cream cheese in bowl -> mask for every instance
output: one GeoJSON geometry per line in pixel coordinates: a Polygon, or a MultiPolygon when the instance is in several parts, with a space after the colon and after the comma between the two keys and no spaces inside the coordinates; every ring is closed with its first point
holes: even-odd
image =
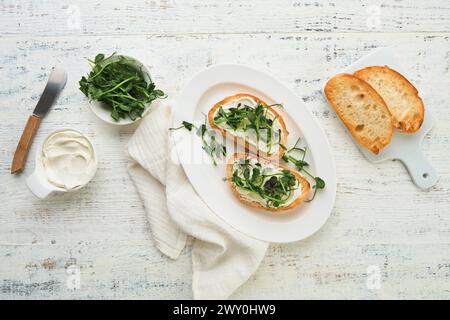
{"type": "Polygon", "coordinates": [[[41,159],[43,166],[45,175],[50,183],[57,187],[69,190],[85,185],[91,180],[96,170],[96,164],[94,151],[91,143],[86,137],[77,131],[69,130],[54,132],[45,141],[41,150],[41,159]]]}
{"type": "Polygon", "coordinates": [[[62,129],[49,134],[40,147],[36,155],[36,167],[34,173],[27,178],[26,182],[31,191],[39,198],[44,198],[53,193],[69,192],[80,189],[88,183],[94,176],[97,168],[97,161],[95,149],[90,139],[77,130],[69,129],[62,129]]]}

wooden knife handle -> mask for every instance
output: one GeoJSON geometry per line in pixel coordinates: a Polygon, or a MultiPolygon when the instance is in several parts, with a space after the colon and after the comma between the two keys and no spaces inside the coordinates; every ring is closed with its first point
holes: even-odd
{"type": "Polygon", "coordinates": [[[21,137],[19,141],[16,149],[11,167],[11,173],[14,174],[20,172],[24,169],[28,153],[32,143],[34,137],[42,119],[32,114],[28,119],[28,120],[24,129],[21,137]]]}

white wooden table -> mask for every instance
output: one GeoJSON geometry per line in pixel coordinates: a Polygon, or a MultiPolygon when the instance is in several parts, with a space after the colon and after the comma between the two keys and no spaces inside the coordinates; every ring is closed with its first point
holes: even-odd
{"type": "Polygon", "coordinates": [[[110,127],[96,119],[89,109],[87,100],[78,89],[78,79],[89,70],[87,59],[100,52],[111,53],[115,51],[137,57],[149,65],[156,83],[173,98],[195,72],[211,64],[229,62],[242,63],[270,72],[300,96],[325,130],[331,144],[337,167],[338,189],[336,204],[331,217],[323,229],[307,240],[287,245],[271,245],[257,273],[234,294],[232,298],[450,298],[450,2],[445,0],[427,0],[369,1],[333,0],[259,0],[245,1],[227,0],[67,1],[7,0],[0,3],[0,298],[192,298],[190,245],[176,262],[161,255],[154,247],[141,203],[126,170],[127,160],[126,145],[134,129],[110,127]],[[363,159],[325,102],[320,92],[323,81],[331,74],[377,47],[393,46],[439,124],[425,139],[423,149],[440,174],[440,182],[429,191],[420,191],[413,185],[401,162],[390,162],[374,165],[363,159]],[[25,179],[33,170],[36,147],[46,134],[60,127],[74,127],[86,133],[93,139],[99,153],[99,170],[94,180],[78,193],[37,200],[25,186],[25,179]],[[18,177],[9,173],[12,156],[27,117],[34,107],[46,82],[50,67],[58,63],[64,64],[69,74],[68,83],[57,104],[43,121],[30,154],[25,172],[18,177]],[[378,271],[381,281],[376,282],[378,271]]]}

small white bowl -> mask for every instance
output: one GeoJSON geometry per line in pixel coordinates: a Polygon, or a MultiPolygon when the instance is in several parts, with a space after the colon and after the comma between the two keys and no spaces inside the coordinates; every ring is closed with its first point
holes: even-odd
{"type": "Polygon", "coordinates": [[[97,168],[98,162],[97,157],[97,153],[94,145],[91,139],[81,132],[75,129],[67,128],[62,128],[54,131],[48,134],[38,147],[35,159],[35,169],[33,173],[26,178],[26,184],[34,195],[41,199],[45,198],[51,194],[56,193],[61,193],[72,192],[80,189],[89,183],[95,175],[97,168]],[[89,142],[92,147],[95,164],[95,168],[89,181],[88,181],[83,185],[78,186],[75,188],[69,190],[55,186],[49,182],[45,174],[45,171],[42,159],[42,149],[45,143],[49,137],[56,133],[63,131],[73,131],[78,133],[84,137],[89,142]]]}
{"type": "MultiPolygon", "coordinates": [[[[146,104],[145,108],[141,117],[139,117],[134,120],[130,119],[129,117],[125,118],[121,118],[116,122],[111,116],[111,108],[105,104],[101,102],[95,101],[90,101],[90,108],[95,115],[102,120],[110,124],[122,126],[123,125],[128,125],[136,122],[143,118],[150,109],[150,104],[146,104]]],[[[148,68],[142,63],[136,59],[132,57],[123,55],[113,55],[110,59],[104,59],[109,61],[113,60],[117,60],[124,57],[130,60],[130,64],[143,73],[144,79],[148,84],[152,82],[148,68]]]]}

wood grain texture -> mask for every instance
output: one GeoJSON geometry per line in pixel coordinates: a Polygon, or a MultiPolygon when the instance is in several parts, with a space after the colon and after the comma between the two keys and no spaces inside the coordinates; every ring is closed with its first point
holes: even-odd
{"type": "Polygon", "coordinates": [[[174,0],[164,8],[163,1],[111,1],[107,6],[98,2],[79,1],[82,11],[81,30],[66,30],[64,19],[65,5],[51,1],[2,1],[0,57],[0,182],[0,298],[155,298],[192,298],[190,244],[177,261],[167,259],[154,247],[141,203],[126,171],[127,160],[126,145],[135,127],[121,128],[111,127],[96,119],[90,110],[88,101],[78,89],[78,79],[90,70],[87,61],[100,51],[110,53],[115,51],[133,56],[148,64],[156,83],[174,98],[190,77],[207,65],[226,62],[246,64],[271,73],[300,96],[327,134],[336,164],[338,187],[336,203],[329,221],[318,233],[303,241],[286,245],[271,245],[258,272],[234,294],[232,298],[418,298],[450,298],[450,135],[448,103],[450,99],[450,27],[447,1],[381,1],[383,32],[366,32],[363,2],[343,1],[293,1],[280,7],[278,1],[230,1],[192,2],[192,8],[183,1],[174,0]],[[323,83],[329,76],[375,48],[388,45],[393,46],[411,80],[438,121],[437,125],[424,140],[422,149],[436,168],[441,180],[430,191],[421,191],[414,186],[400,162],[388,162],[375,165],[364,160],[321,94],[323,83]],[[51,67],[58,62],[68,70],[68,82],[57,103],[43,121],[30,154],[46,135],[57,128],[74,127],[91,137],[99,154],[98,172],[90,184],[78,192],[41,200],[36,199],[25,186],[25,179],[33,170],[34,164],[31,160],[21,177],[9,174],[11,159],[26,118],[38,99],[51,67]],[[377,265],[381,273],[380,290],[370,290],[366,285],[369,265],[377,265]],[[75,290],[67,286],[68,268],[75,264],[80,270],[80,288],[75,290]],[[250,23],[242,18],[249,7],[255,9],[258,19],[250,23]]]}
{"type": "Polygon", "coordinates": [[[201,34],[267,33],[328,32],[342,32],[346,33],[375,31],[380,32],[447,32],[450,28],[450,2],[443,0],[414,1],[410,0],[377,0],[373,1],[355,0],[260,0],[245,1],[225,0],[158,0],[112,1],[104,2],[88,0],[65,2],[54,0],[25,0],[19,1],[5,0],[0,3],[0,8],[5,13],[0,23],[2,33],[13,36],[96,35],[154,35],[201,34]]]}
{"type": "Polygon", "coordinates": [[[30,115],[28,119],[18,142],[16,150],[14,154],[13,159],[11,166],[11,173],[13,174],[21,172],[24,169],[29,151],[31,147],[33,140],[38,128],[42,119],[34,115],[30,115]]]}

